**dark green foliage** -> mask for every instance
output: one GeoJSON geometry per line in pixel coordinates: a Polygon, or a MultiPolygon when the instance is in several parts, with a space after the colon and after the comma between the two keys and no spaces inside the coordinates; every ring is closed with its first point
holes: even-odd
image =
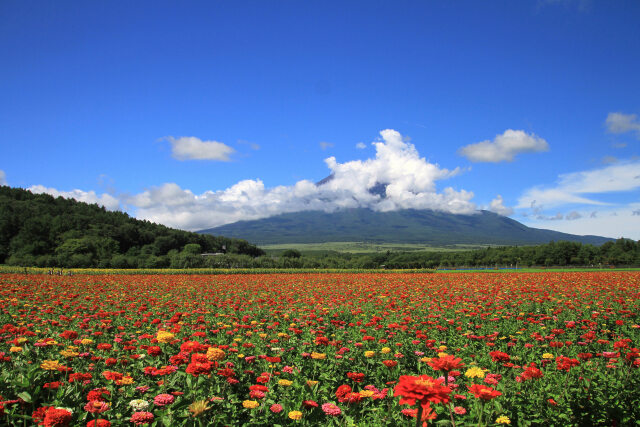
{"type": "Polygon", "coordinates": [[[175,267],[200,267],[205,265],[205,259],[199,253],[223,252],[234,254],[246,254],[249,258],[265,254],[262,250],[242,240],[187,232],[132,218],[122,212],[108,212],[102,207],[44,194],[33,194],[26,190],[0,186],[0,263],[15,265],[50,267],[152,268],[175,267]]]}
{"type": "Polygon", "coordinates": [[[286,249],[281,255],[281,257],[288,258],[300,258],[301,256],[301,252],[297,250],[293,249],[286,249]]]}
{"type": "Polygon", "coordinates": [[[359,208],[342,210],[331,213],[316,211],[309,211],[283,214],[268,218],[250,221],[242,221],[202,231],[200,233],[210,233],[245,239],[259,245],[293,243],[352,242],[395,243],[418,243],[433,246],[443,246],[455,244],[507,245],[527,245],[548,243],[553,240],[572,241],[600,245],[612,239],[595,236],[579,236],[548,230],[531,228],[509,218],[485,210],[468,216],[428,210],[415,210],[411,209],[388,212],[376,212],[369,209],[359,208]]]}

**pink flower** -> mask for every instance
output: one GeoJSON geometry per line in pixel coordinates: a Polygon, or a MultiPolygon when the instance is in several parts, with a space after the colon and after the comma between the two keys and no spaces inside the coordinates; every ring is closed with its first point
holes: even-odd
{"type": "Polygon", "coordinates": [[[155,405],[160,407],[168,405],[174,402],[175,398],[173,395],[164,393],[166,394],[161,394],[157,395],[154,399],[154,403],[155,405]]]}
{"type": "Polygon", "coordinates": [[[463,415],[467,413],[467,410],[463,407],[459,406],[455,406],[457,407],[454,407],[454,412],[459,415],[463,415]]]}
{"type": "Polygon", "coordinates": [[[84,407],[84,408],[87,412],[94,413],[100,413],[104,412],[110,408],[110,404],[107,402],[96,400],[92,400],[87,403],[84,407]]]}
{"type": "Polygon", "coordinates": [[[337,416],[341,414],[341,410],[339,407],[332,403],[326,403],[322,405],[322,409],[325,414],[333,416],[337,416]]]}
{"type": "Polygon", "coordinates": [[[154,419],[154,415],[152,413],[144,411],[138,411],[140,412],[135,412],[131,417],[131,422],[138,426],[138,425],[142,425],[152,423],[154,419]]]}
{"type": "Polygon", "coordinates": [[[280,413],[283,409],[283,407],[279,404],[274,404],[270,406],[270,411],[274,413],[280,413]]]}

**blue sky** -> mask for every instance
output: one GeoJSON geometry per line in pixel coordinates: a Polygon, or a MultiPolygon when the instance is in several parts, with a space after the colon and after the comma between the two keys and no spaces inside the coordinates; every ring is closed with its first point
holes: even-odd
{"type": "Polygon", "coordinates": [[[463,213],[488,208],[529,225],[574,233],[640,238],[640,2],[599,0],[330,2],[275,1],[197,2],[40,2],[0,1],[0,183],[98,203],[171,226],[193,230],[290,211],[364,206],[379,210],[427,208],[463,213]],[[377,182],[389,184],[385,200],[374,198],[366,189],[377,182]],[[333,173],[336,179],[320,187],[312,184],[333,173]]]}

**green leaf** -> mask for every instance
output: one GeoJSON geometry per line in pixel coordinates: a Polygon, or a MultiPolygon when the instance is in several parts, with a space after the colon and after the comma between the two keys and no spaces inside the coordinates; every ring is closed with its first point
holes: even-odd
{"type": "Polygon", "coordinates": [[[18,397],[25,401],[25,402],[30,403],[32,402],[32,398],[30,394],[29,393],[25,391],[18,394],[18,397]]]}

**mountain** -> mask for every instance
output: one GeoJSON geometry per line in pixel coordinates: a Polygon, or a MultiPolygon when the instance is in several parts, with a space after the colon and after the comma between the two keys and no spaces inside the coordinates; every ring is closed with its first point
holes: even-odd
{"type": "Polygon", "coordinates": [[[321,211],[306,211],[282,214],[263,219],[238,222],[200,231],[205,234],[216,234],[245,239],[257,245],[291,243],[355,242],[390,243],[417,243],[438,246],[457,244],[527,245],[546,243],[550,241],[571,241],[599,245],[614,239],[597,236],[581,236],[541,229],[531,228],[512,219],[485,210],[469,215],[453,214],[439,211],[410,209],[387,212],[379,212],[364,208],[342,210],[330,213],[321,211]]]}
{"type": "Polygon", "coordinates": [[[113,267],[117,268],[140,267],[173,267],[198,266],[202,258],[200,252],[225,252],[259,256],[265,252],[243,240],[199,234],[170,228],[157,224],[132,218],[122,212],[110,212],[99,206],[60,197],[56,198],[46,194],[34,194],[27,190],[0,186],[0,264],[48,267],[113,267]]]}

